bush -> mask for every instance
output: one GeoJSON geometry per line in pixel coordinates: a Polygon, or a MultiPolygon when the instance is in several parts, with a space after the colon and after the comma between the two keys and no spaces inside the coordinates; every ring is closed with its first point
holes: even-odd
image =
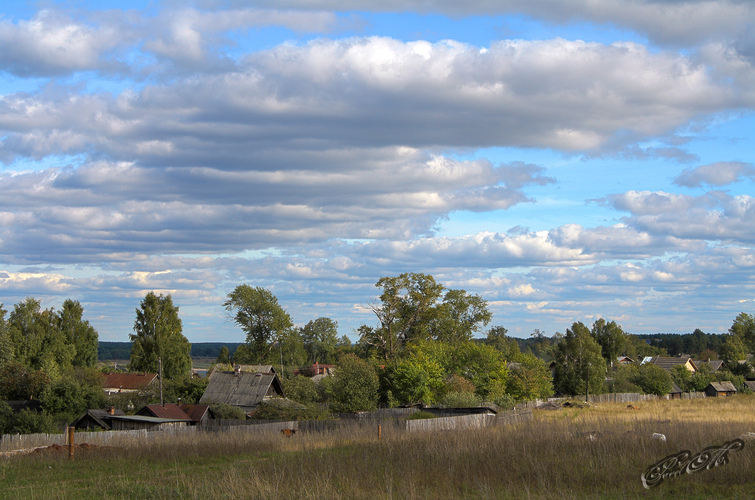
{"type": "Polygon", "coordinates": [[[253,419],[274,420],[323,420],[331,417],[330,413],[323,407],[315,403],[305,406],[299,404],[290,400],[281,398],[277,398],[260,403],[252,416],[253,419]]]}
{"type": "Polygon", "coordinates": [[[429,412],[423,411],[419,411],[414,413],[413,413],[406,418],[406,420],[416,420],[429,419],[436,418],[436,415],[433,414],[429,412]]]}
{"type": "Polygon", "coordinates": [[[450,392],[444,396],[441,402],[441,406],[448,408],[468,408],[480,406],[482,402],[482,398],[481,398],[473,392],[450,392]]]}
{"type": "Polygon", "coordinates": [[[504,394],[497,398],[493,401],[496,406],[503,410],[509,410],[513,409],[516,405],[516,400],[513,395],[508,394],[504,394]]]}
{"type": "Polygon", "coordinates": [[[336,412],[373,411],[377,406],[379,381],[375,369],[366,362],[354,355],[345,355],[336,367],[333,385],[333,400],[331,404],[331,409],[336,412]]]}
{"type": "Polygon", "coordinates": [[[283,382],[284,392],[288,398],[303,404],[317,402],[319,398],[317,383],[309,378],[302,376],[296,376],[283,382]]]}
{"type": "Polygon", "coordinates": [[[238,420],[244,420],[247,418],[244,409],[224,403],[219,404],[214,404],[210,405],[210,409],[215,419],[238,420]]]}
{"type": "Polygon", "coordinates": [[[667,394],[672,389],[672,378],[669,372],[658,366],[647,363],[639,367],[637,374],[631,381],[636,384],[647,394],[654,394],[660,396],[667,394]]]}

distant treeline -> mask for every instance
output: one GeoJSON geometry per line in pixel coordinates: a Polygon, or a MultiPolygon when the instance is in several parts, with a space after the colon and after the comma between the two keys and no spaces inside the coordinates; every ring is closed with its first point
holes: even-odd
{"type": "MultiPolygon", "coordinates": [[[[98,347],[98,358],[100,361],[115,360],[129,360],[132,346],[132,342],[112,342],[100,341],[98,347]]],[[[217,358],[223,345],[227,347],[232,354],[241,343],[229,343],[207,342],[205,343],[195,343],[191,345],[191,358],[217,358]]]]}
{"type": "Polygon", "coordinates": [[[669,356],[676,356],[680,354],[685,354],[698,355],[708,350],[718,353],[721,346],[729,335],[727,334],[713,334],[705,333],[697,328],[693,333],[687,334],[674,334],[668,333],[646,334],[635,335],[639,338],[648,342],[651,346],[663,348],[667,350],[669,356]]]}

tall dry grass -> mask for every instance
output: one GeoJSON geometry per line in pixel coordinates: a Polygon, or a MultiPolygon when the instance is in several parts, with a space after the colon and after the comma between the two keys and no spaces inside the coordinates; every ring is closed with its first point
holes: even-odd
{"type": "Polygon", "coordinates": [[[299,433],[290,440],[274,434],[262,436],[245,433],[200,434],[190,437],[170,437],[139,445],[81,453],[72,463],[64,455],[39,454],[0,463],[0,495],[9,498],[195,498],[310,499],[408,499],[609,498],[755,498],[752,461],[755,442],[748,442],[743,450],[730,453],[730,464],[691,475],[668,479],[653,490],[644,490],[639,477],[646,468],[664,457],[686,449],[693,453],[755,431],[755,396],[720,399],[646,402],[637,410],[628,410],[625,405],[600,405],[590,408],[537,412],[532,422],[474,430],[443,432],[401,433],[387,425],[379,442],[376,426],[347,426],[334,432],[313,434],[299,433]],[[664,433],[666,443],[652,438],[653,433],[664,433]]]}

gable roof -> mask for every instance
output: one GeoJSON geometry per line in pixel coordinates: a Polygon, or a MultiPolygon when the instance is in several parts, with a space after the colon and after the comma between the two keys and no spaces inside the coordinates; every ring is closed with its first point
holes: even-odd
{"type": "Polygon", "coordinates": [[[744,383],[751,391],[755,392],[755,381],[745,381],[744,383]]]}
{"type": "Polygon", "coordinates": [[[103,388],[107,389],[124,390],[131,391],[140,390],[146,387],[157,379],[157,374],[149,373],[120,373],[117,372],[113,373],[104,374],[103,388]]]}
{"type": "Polygon", "coordinates": [[[148,405],[137,412],[137,415],[147,416],[151,416],[159,418],[179,420],[190,421],[191,419],[177,404],[171,403],[167,403],[163,405],[157,404],[148,405]]]}
{"type": "Polygon", "coordinates": [[[711,382],[708,387],[712,387],[718,392],[736,392],[736,388],[734,387],[732,382],[728,381],[724,381],[720,382],[711,382]]]}
{"type": "Polygon", "coordinates": [[[193,422],[200,422],[205,416],[209,411],[209,405],[205,404],[179,404],[179,406],[193,422]]]}
{"type": "Polygon", "coordinates": [[[86,420],[90,420],[99,426],[106,430],[110,430],[111,426],[110,421],[113,416],[121,416],[125,415],[122,409],[113,409],[112,412],[104,409],[88,409],[69,425],[73,427],[79,427],[79,425],[86,420]]]}
{"type": "Polygon", "coordinates": [[[711,372],[715,372],[719,370],[724,362],[721,360],[712,360],[702,361],[698,360],[695,365],[701,365],[706,364],[711,368],[711,372]]]}
{"type": "Polygon", "coordinates": [[[690,371],[696,371],[697,367],[696,366],[689,355],[674,357],[658,357],[652,358],[651,363],[662,368],[670,371],[674,366],[679,365],[686,366],[693,369],[690,371]]]}
{"type": "Polygon", "coordinates": [[[270,373],[228,372],[215,371],[210,377],[209,383],[200,401],[201,404],[223,403],[241,407],[245,409],[251,409],[257,406],[265,397],[278,395],[283,396],[282,386],[276,374],[270,373]]]}

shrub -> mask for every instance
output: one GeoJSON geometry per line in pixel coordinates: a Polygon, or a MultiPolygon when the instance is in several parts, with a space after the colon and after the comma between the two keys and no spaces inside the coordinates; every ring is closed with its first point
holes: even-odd
{"type": "Polygon", "coordinates": [[[503,410],[508,410],[513,409],[516,405],[516,400],[513,395],[508,394],[504,394],[499,397],[493,400],[494,404],[498,407],[503,410]]]}
{"type": "Polygon", "coordinates": [[[447,408],[467,408],[480,406],[482,402],[482,398],[481,398],[473,392],[450,392],[444,396],[441,402],[441,405],[447,408]]]}
{"type": "Polygon", "coordinates": [[[317,402],[319,399],[317,383],[309,378],[302,376],[296,376],[283,382],[284,392],[288,398],[303,404],[317,402]]]}
{"type": "Polygon", "coordinates": [[[326,409],[315,403],[305,406],[299,404],[290,400],[281,398],[277,398],[260,403],[251,418],[257,419],[270,420],[322,420],[330,418],[330,414],[326,409]]]}
{"type": "Polygon", "coordinates": [[[423,411],[419,411],[414,413],[413,413],[406,418],[406,420],[415,420],[430,419],[435,418],[437,417],[433,414],[429,412],[423,411]]]}
{"type": "Polygon", "coordinates": [[[224,403],[214,404],[210,405],[210,409],[215,419],[246,420],[246,413],[241,408],[224,403]]]}
{"type": "Polygon", "coordinates": [[[333,400],[331,404],[331,409],[336,412],[370,411],[377,407],[379,381],[375,369],[366,362],[354,355],[345,355],[336,367],[333,385],[333,400]]]}

